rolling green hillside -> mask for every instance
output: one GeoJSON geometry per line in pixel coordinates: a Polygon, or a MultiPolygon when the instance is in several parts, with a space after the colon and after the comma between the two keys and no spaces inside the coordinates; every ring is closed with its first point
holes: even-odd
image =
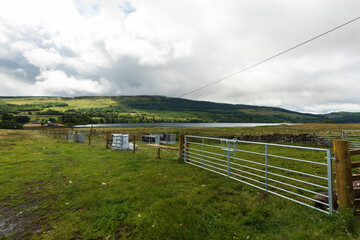
{"type": "Polygon", "coordinates": [[[54,120],[68,124],[89,123],[92,114],[94,123],[129,123],[152,122],[270,122],[285,122],[300,123],[329,121],[346,123],[347,122],[360,122],[360,113],[336,113],[325,115],[305,114],[274,107],[254,106],[249,105],[217,103],[204,101],[198,101],[176,98],[171,98],[159,96],[119,96],[115,97],[0,97],[0,110],[16,115],[24,115],[28,116],[33,120],[54,120]]]}

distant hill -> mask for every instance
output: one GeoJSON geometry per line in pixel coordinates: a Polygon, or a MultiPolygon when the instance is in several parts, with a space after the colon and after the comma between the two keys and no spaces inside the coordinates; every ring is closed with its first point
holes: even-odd
{"type": "Polygon", "coordinates": [[[349,112],[337,112],[339,113],[335,113],[325,114],[326,118],[333,121],[333,122],[340,123],[359,123],[360,121],[360,113],[358,112],[353,113],[349,112]]]}
{"type": "Polygon", "coordinates": [[[256,123],[265,122],[271,123],[280,122],[305,123],[314,122],[328,122],[349,123],[360,122],[360,113],[347,113],[343,112],[326,114],[306,114],[287,110],[282,108],[236,104],[229,104],[190,100],[178,98],[172,98],[160,96],[137,96],[89,97],[86,96],[82,97],[0,97],[0,111],[5,111],[17,115],[24,115],[28,116],[33,120],[53,120],[69,124],[76,123],[88,123],[92,115],[94,123],[128,123],[151,122],[252,122],[256,123]]]}

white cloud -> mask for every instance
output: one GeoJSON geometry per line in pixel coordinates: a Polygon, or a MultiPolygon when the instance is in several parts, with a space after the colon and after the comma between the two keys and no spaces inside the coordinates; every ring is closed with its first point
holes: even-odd
{"type": "Polygon", "coordinates": [[[67,76],[63,71],[58,70],[54,71],[44,71],[36,78],[37,80],[34,86],[34,90],[38,93],[35,95],[44,95],[49,92],[52,95],[62,95],[64,94],[69,95],[73,95],[77,93],[100,94],[106,93],[110,85],[106,79],[100,79],[99,81],[95,81],[88,79],[77,79],[73,76],[67,76]]]}
{"type": "Polygon", "coordinates": [[[358,112],[360,108],[360,104],[348,103],[329,103],[331,104],[327,104],[312,106],[307,106],[302,109],[302,112],[315,113],[327,113],[338,112],[340,108],[342,110],[340,111],[349,112],[358,112]]]}
{"type": "Polygon", "coordinates": [[[23,82],[17,78],[16,77],[12,77],[6,74],[4,74],[0,72],[1,85],[0,90],[0,95],[3,96],[27,96],[25,95],[32,96],[30,88],[29,90],[29,85],[23,82]]]}
{"type": "MultiPolygon", "coordinates": [[[[177,96],[231,74],[353,18],[357,16],[360,2],[353,0],[338,1],[334,0],[304,1],[261,0],[257,1],[216,1],[114,0],[33,0],[0,1],[0,94],[23,95],[47,95],[158,94],[170,96],[177,96]],[[16,89],[21,84],[23,91],[16,89]]],[[[359,21],[347,26],[261,66],[228,79],[221,83],[187,96],[196,99],[245,104],[273,105],[295,110],[317,112],[347,110],[360,112],[359,83],[360,70],[357,65],[360,59],[360,34],[356,30],[360,25],[359,21]]]]}
{"type": "Polygon", "coordinates": [[[48,67],[51,68],[55,68],[56,66],[65,62],[65,60],[54,48],[46,49],[39,48],[35,48],[28,51],[24,52],[24,57],[32,64],[39,67],[40,68],[44,68],[48,67]]]}
{"type": "MultiPolygon", "coordinates": [[[[1,84],[0,95],[5,96],[61,96],[87,94],[87,95],[108,94],[112,84],[106,79],[102,78],[97,81],[89,79],[78,79],[73,76],[69,76],[62,71],[58,70],[52,71],[44,70],[36,78],[36,83],[28,83],[22,82],[20,78],[16,76],[11,76],[0,73],[1,84]]],[[[22,68],[15,72],[19,75],[26,74],[22,68]]]]}

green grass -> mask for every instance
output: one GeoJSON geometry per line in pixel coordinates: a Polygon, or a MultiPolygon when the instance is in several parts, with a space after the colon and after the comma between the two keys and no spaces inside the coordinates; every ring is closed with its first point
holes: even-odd
{"type": "Polygon", "coordinates": [[[91,145],[70,143],[47,134],[35,131],[22,131],[0,130],[0,217],[16,225],[13,235],[2,238],[27,239],[358,239],[360,235],[360,221],[351,214],[335,215],[330,216],[215,174],[186,164],[176,158],[176,151],[162,150],[160,159],[156,159],[156,149],[139,143],[139,150],[134,154],[130,151],[111,151],[104,148],[103,136],[96,136],[91,145]]]}

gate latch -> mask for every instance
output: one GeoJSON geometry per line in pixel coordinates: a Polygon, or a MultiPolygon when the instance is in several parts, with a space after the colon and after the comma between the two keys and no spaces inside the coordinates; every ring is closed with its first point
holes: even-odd
{"type": "Polygon", "coordinates": [[[221,139],[221,149],[225,151],[226,152],[230,152],[231,154],[231,155],[235,156],[234,151],[235,153],[236,147],[236,139],[221,139]]]}

